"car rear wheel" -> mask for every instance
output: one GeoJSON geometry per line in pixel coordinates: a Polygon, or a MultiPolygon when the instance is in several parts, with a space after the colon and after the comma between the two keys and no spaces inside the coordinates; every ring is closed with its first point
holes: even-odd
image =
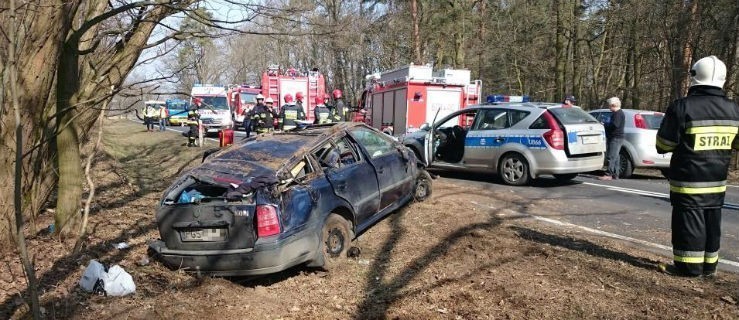
{"type": "Polygon", "coordinates": [[[353,233],[350,222],[338,214],[331,213],[323,225],[320,251],[323,269],[329,270],[340,261],[346,258],[349,247],[353,238],[353,233]]]}
{"type": "Polygon", "coordinates": [[[505,156],[501,161],[499,167],[499,174],[505,183],[511,185],[524,185],[528,183],[529,179],[529,166],[525,159],[519,154],[514,153],[505,156]]]}
{"type": "Polygon", "coordinates": [[[619,163],[620,167],[620,178],[625,178],[623,179],[629,178],[632,176],[634,169],[634,165],[630,157],[625,151],[621,151],[619,155],[620,157],[619,163]]]}
{"type": "Polygon", "coordinates": [[[578,173],[571,173],[567,174],[554,174],[555,179],[561,181],[569,181],[573,179],[578,176],[578,173]]]}
{"type": "Polygon", "coordinates": [[[432,179],[429,173],[425,170],[419,169],[420,171],[416,183],[414,193],[414,200],[418,202],[424,201],[430,197],[432,193],[432,179]]]}

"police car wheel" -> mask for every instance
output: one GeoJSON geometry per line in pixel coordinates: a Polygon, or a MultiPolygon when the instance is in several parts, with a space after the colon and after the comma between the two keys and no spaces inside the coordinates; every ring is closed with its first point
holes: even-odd
{"type": "Polygon", "coordinates": [[[529,167],[527,161],[519,154],[513,153],[505,156],[502,159],[499,166],[499,175],[506,184],[519,186],[527,184],[529,180],[529,167]]]}

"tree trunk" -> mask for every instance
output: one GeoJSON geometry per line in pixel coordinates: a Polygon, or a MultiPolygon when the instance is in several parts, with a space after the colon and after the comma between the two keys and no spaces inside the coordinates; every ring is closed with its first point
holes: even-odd
{"type": "Polygon", "coordinates": [[[414,64],[419,65],[423,63],[421,55],[421,42],[419,29],[418,8],[417,0],[411,0],[411,12],[413,28],[412,27],[413,33],[412,37],[413,41],[413,55],[414,53],[413,60],[414,64]]]}
{"type": "Polygon", "coordinates": [[[572,76],[572,93],[576,98],[580,99],[582,94],[581,89],[581,79],[582,79],[580,67],[581,63],[581,52],[579,42],[580,44],[580,19],[582,14],[581,5],[581,0],[576,0],[574,3],[573,16],[574,16],[572,28],[572,53],[573,57],[572,76]]]}
{"type": "Polygon", "coordinates": [[[564,25],[561,7],[560,4],[560,0],[554,0],[554,5],[556,21],[555,53],[555,64],[554,68],[555,76],[555,94],[560,100],[564,95],[564,83],[566,56],[564,50],[564,25]]]}
{"type": "Polygon", "coordinates": [[[17,246],[27,280],[29,297],[31,301],[30,305],[34,319],[41,319],[40,305],[37,288],[37,282],[35,274],[35,269],[32,262],[29,257],[24,231],[24,219],[22,198],[23,170],[23,129],[17,89],[18,75],[18,66],[16,62],[16,56],[15,49],[17,42],[16,31],[19,25],[16,15],[16,8],[14,0],[10,0],[10,15],[12,23],[8,31],[8,35],[10,39],[10,44],[8,48],[10,87],[10,99],[13,106],[15,118],[15,133],[16,141],[14,173],[15,175],[14,184],[14,200],[15,222],[16,227],[15,232],[17,246]]]}
{"type": "MultiPolygon", "coordinates": [[[[673,100],[684,96],[687,91],[689,83],[689,70],[691,66],[693,51],[693,47],[699,22],[699,9],[697,0],[693,0],[688,2],[687,7],[680,8],[677,29],[677,36],[675,40],[678,44],[677,51],[674,56],[672,71],[673,86],[672,91],[672,96],[673,100]],[[681,38],[679,35],[685,35],[681,38]]],[[[678,5],[683,6],[683,4],[678,5]]]]}
{"type": "MultiPolygon", "coordinates": [[[[41,209],[53,190],[57,177],[51,165],[55,158],[53,137],[54,125],[47,120],[55,113],[55,97],[53,87],[55,80],[56,61],[68,26],[61,22],[68,14],[57,5],[52,5],[46,1],[36,1],[32,10],[22,11],[18,18],[24,27],[16,38],[16,47],[17,65],[19,70],[33,70],[33,72],[22,72],[18,74],[17,95],[21,109],[21,120],[23,129],[24,171],[22,190],[25,216],[33,216],[41,209]]],[[[13,109],[10,99],[2,99],[10,96],[9,86],[0,86],[0,106],[3,110],[0,114],[0,147],[9,151],[0,153],[0,246],[6,246],[12,243],[9,239],[13,212],[13,203],[14,155],[16,138],[13,130],[5,130],[14,127],[13,117],[3,117],[2,114],[13,109]]],[[[7,16],[10,11],[0,12],[0,24],[5,31],[15,26],[7,16]]],[[[0,61],[3,83],[10,83],[8,65],[0,61]]],[[[6,49],[0,40],[0,50],[6,49]]],[[[74,4],[68,3],[61,7],[66,8],[74,4]]]]}
{"type": "Polygon", "coordinates": [[[82,190],[82,178],[83,174],[79,146],[80,141],[78,133],[76,114],[78,109],[74,97],[79,90],[80,73],[79,66],[78,43],[73,40],[68,40],[65,44],[59,58],[57,74],[57,109],[59,113],[56,121],[58,133],[56,137],[57,155],[57,169],[59,173],[58,188],[58,194],[56,206],[55,221],[56,232],[60,235],[64,234],[69,222],[76,218],[79,213],[82,190]]]}

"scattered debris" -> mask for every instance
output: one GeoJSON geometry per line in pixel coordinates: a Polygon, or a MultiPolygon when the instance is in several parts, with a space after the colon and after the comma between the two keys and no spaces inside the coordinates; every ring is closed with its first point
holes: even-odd
{"type": "Polygon", "coordinates": [[[122,250],[130,248],[130,246],[125,242],[121,242],[113,245],[117,249],[122,250]]]}
{"type": "Polygon", "coordinates": [[[123,268],[117,265],[112,266],[108,271],[104,265],[93,259],[88,265],[79,282],[80,287],[87,292],[111,296],[124,296],[135,292],[136,287],[134,283],[131,275],[126,272],[123,268]]]}
{"type": "Polygon", "coordinates": [[[147,256],[142,256],[142,258],[137,261],[137,265],[141,266],[145,266],[149,264],[150,262],[150,261],[147,256]]]}
{"type": "Polygon", "coordinates": [[[370,263],[371,262],[367,259],[362,259],[358,261],[358,264],[363,265],[364,265],[368,266],[370,263]]]}
{"type": "Polygon", "coordinates": [[[350,247],[347,252],[347,256],[350,258],[358,258],[361,253],[361,249],[357,247],[353,246],[354,247],[350,247]]]}
{"type": "Polygon", "coordinates": [[[721,297],[721,300],[725,302],[736,306],[737,302],[733,297],[726,295],[728,296],[725,296],[721,297]]]}

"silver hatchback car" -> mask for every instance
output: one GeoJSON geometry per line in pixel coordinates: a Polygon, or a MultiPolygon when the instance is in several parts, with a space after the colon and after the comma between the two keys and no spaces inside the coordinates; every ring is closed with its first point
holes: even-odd
{"type": "MultiPolygon", "coordinates": [[[[630,109],[623,109],[625,117],[624,143],[620,152],[621,178],[628,178],[632,175],[635,168],[655,168],[661,170],[664,175],[670,166],[671,153],[665,154],[658,154],[655,147],[656,135],[665,114],[659,112],[630,109]]],[[[588,112],[601,123],[610,123],[611,113],[609,109],[596,109],[588,112]]]]}
{"type": "Polygon", "coordinates": [[[602,167],[606,147],[604,126],[593,117],[578,107],[564,107],[560,104],[546,103],[507,103],[500,104],[472,106],[452,113],[431,125],[425,124],[417,131],[401,137],[404,144],[412,149],[431,167],[447,169],[489,172],[498,174],[507,185],[524,185],[541,175],[551,175],[560,180],[571,180],[581,173],[597,170],[602,167]]]}

